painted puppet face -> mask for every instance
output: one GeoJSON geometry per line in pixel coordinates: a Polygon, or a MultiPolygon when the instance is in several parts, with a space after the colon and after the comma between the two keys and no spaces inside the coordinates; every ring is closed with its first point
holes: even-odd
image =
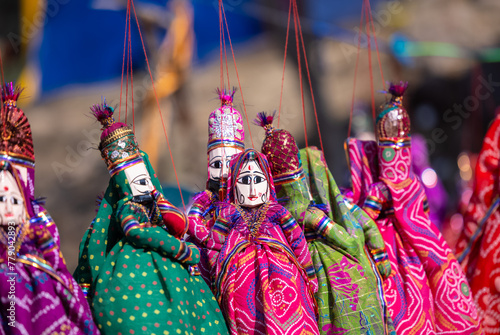
{"type": "Polygon", "coordinates": [[[228,168],[229,170],[229,164],[233,156],[241,152],[241,150],[236,148],[228,147],[220,147],[214,149],[209,152],[209,164],[208,162],[209,179],[216,181],[218,181],[222,178],[227,178],[228,168]]]}
{"type": "Polygon", "coordinates": [[[150,176],[144,163],[139,163],[128,168],[124,170],[128,181],[130,186],[132,190],[133,197],[146,195],[150,194],[153,190],[153,185],[150,176]]]}
{"type": "Polygon", "coordinates": [[[21,223],[24,219],[25,215],[25,209],[23,197],[15,179],[9,171],[0,171],[0,225],[7,225],[11,222],[15,222],[17,224],[21,223]]]}
{"type": "Polygon", "coordinates": [[[236,203],[244,207],[255,207],[263,204],[268,201],[269,195],[269,183],[261,169],[255,160],[252,160],[245,162],[237,177],[235,188],[236,196],[236,203]]]}

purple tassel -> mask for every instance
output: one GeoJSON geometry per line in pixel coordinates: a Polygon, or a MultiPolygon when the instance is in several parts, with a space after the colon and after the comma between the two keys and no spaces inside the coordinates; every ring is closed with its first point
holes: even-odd
{"type": "Polygon", "coordinates": [[[389,93],[395,97],[402,97],[408,86],[408,82],[399,81],[401,82],[399,84],[395,84],[391,83],[390,86],[388,93],[389,93]]]}
{"type": "Polygon", "coordinates": [[[93,116],[104,126],[106,125],[106,120],[110,120],[108,119],[113,117],[114,109],[106,104],[106,101],[104,97],[102,104],[95,104],[90,107],[93,116]]]}
{"type": "Polygon", "coordinates": [[[271,126],[273,121],[276,114],[276,111],[274,111],[272,115],[267,115],[266,112],[261,112],[257,114],[257,118],[252,122],[256,125],[262,127],[271,126]]]}
{"type": "Polygon", "coordinates": [[[222,90],[218,88],[217,87],[216,92],[218,96],[221,101],[222,105],[232,105],[235,92],[236,92],[236,88],[234,86],[232,90],[228,90],[224,89],[222,90]]]}
{"type": "Polygon", "coordinates": [[[17,101],[21,93],[24,89],[19,86],[14,86],[14,82],[10,82],[8,83],[4,83],[4,84],[1,88],[2,101],[13,100],[13,101],[17,101]]]}

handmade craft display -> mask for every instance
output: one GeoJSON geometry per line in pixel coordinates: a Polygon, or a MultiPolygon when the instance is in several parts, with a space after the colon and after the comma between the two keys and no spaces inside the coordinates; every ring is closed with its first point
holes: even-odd
{"type": "Polygon", "coordinates": [[[391,275],[384,282],[385,294],[389,309],[397,334],[420,334],[427,333],[450,334],[481,334],[481,329],[471,292],[461,268],[436,226],[429,220],[426,196],[419,180],[415,177],[411,165],[410,119],[402,104],[403,94],[408,85],[402,83],[390,86],[391,100],[384,105],[376,121],[377,142],[348,139],[347,143],[353,190],[353,201],[360,206],[375,220],[384,239],[391,265],[391,275]]]}
{"type": "MultiPolygon", "coordinates": [[[[366,237],[375,254],[380,271],[386,278],[390,273],[390,266],[388,262],[383,240],[374,222],[367,217],[360,225],[348,208],[344,197],[340,192],[328,168],[321,152],[315,148],[306,148],[299,151],[295,139],[288,131],[272,127],[273,116],[268,116],[264,113],[260,113],[256,123],[266,129],[266,135],[262,145],[262,152],[268,159],[273,177],[278,198],[289,211],[304,231],[316,273],[319,288],[316,296],[319,312],[319,329],[321,334],[388,334],[391,324],[384,319],[384,299],[381,281],[365,253],[365,236],[362,225],[372,235],[366,237]],[[314,198],[310,190],[314,190],[314,198]]],[[[362,212],[356,205],[356,211],[362,212]]]]}
{"type": "Polygon", "coordinates": [[[209,286],[213,287],[214,278],[212,265],[217,257],[217,253],[206,248],[206,240],[209,236],[204,232],[211,229],[215,221],[217,203],[225,198],[225,182],[231,158],[244,150],[244,128],[241,114],[233,106],[233,97],[236,90],[231,91],[218,91],[218,95],[222,105],[210,113],[208,121],[208,144],[207,148],[208,164],[208,177],[206,189],[194,196],[188,215],[189,225],[188,232],[189,236],[188,240],[198,246],[200,250],[200,261],[198,265],[201,275],[209,286]]]}
{"type": "Polygon", "coordinates": [[[34,197],[34,176],[35,160],[31,129],[27,118],[21,109],[17,107],[17,101],[22,90],[10,82],[1,87],[2,106],[0,116],[2,123],[0,130],[0,281],[0,334],[100,334],[92,319],[92,314],[83,293],[67,269],[65,262],[59,247],[57,229],[47,212],[34,197]]]}
{"type": "Polygon", "coordinates": [[[500,114],[497,114],[486,134],[481,151],[478,157],[475,172],[473,193],[468,207],[464,217],[464,229],[457,244],[456,251],[457,258],[466,273],[478,311],[482,326],[485,334],[500,334],[500,320],[498,316],[500,312],[500,263],[499,259],[500,249],[498,245],[500,238],[498,231],[500,220],[499,206],[500,202],[499,192],[500,138],[500,114]]]}
{"type": "Polygon", "coordinates": [[[91,107],[93,113],[103,126],[99,149],[111,176],[109,185],[102,200],[96,217],[81,243],[79,263],[75,275],[80,285],[87,289],[95,320],[103,334],[134,334],[194,333],[223,334],[228,332],[218,305],[210,290],[201,278],[190,273],[190,265],[196,265],[199,260],[199,251],[193,244],[185,242],[181,239],[187,229],[186,216],[164,198],[161,187],[145,153],[140,151],[132,130],[124,124],[113,120],[113,109],[104,103],[91,107]]]}
{"type": "Polygon", "coordinates": [[[317,290],[317,282],[304,234],[290,213],[277,202],[272,176],[267,161],[263,155],[252,149],[248,149],[232,159],[228,173],[226,202],[220,204],[219,213],[211,231],[204,230],[208,237],[207,247],[219,253],[215,265],[215,280],[214,289],[232,334],[318,334],[314,294],[317,290]]]}

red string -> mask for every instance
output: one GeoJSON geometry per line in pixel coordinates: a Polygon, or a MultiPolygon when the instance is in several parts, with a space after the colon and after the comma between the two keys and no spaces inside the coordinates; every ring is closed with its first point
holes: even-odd
{"type": "Polygon", "coordinates": [[[285,48],[284,57],[283,70],[281,88],[280,96],[280,100],[278,114],[278,123],[277,125],[279,129],[280,120],[281,108],[282,104],[282,100],[284,84],[285,70],[287,54],[288,41],[289,37],[289,30],[291,13],[292,5],[292,0],[290,0],[289,11],[288,15],[287,28],[286,35],[285,48]]]}
{"type": "Polygon", "coordinates": [[[132,115],[132,119],[133,131],[135,134],[135,112],[134,108],[133,79],[133,75],[132,64],[133,66],[132,57],[131,37],[130,28],[130,23],[129,26],[129,53],[130,73],[131,93],[131,99],[132,115]]]}
{"type": "MultiPolygon", "coordinates": [[[[370,84],[372,108],[372,115],[374,130],[375,132],[376,127],[375,120],[376,116],[375,115],[375,106],[374,87],[373,72],[371,54],[371,38],[369,26],[369,13],[368,8],[369,7],[365,6],[366,20],[366,29],[367,37],[368,45],[367,43],[368,58],[369,68],[370,80],[370,84]]],[[[364,0],[367,2],[368,4],[368,0],[364,0]]]]}
{"type": "Polygon", "coordinates": [[[172,152],[165,125],[161,111],[160,105],[156,90],[154,84],[154,82],[151,70],[144,43],[137,16],[134,4],[132,0],[132,7],[137,25],[141,42],[143,49],[148,70],[151,79],[153,91],[156,99],[157,105],[163,128],[164,133],[169,151],[170,156],[172,163],[175,176],[179,190],[179,192],[183,206],[184,211],[186,211],[186,208],[179,181],[173,157],[172,152]]]}
{"type": "Polygon", "coordinates": [[[222,91],[224,91],[224,87],[223,62],[223,36],[224,30],[223,26],[222,13],[222,0],[219,0],[219,20],[220,40],[220,87],[222,91]]]}
{"type": "Polygon", "coordinates": [[[121,103],[122,99],[123,83],[124,72],[125,62],[126,47],[127,35],[127,28],[130,23],[130,0],[128,0],[127,4],[126,19],[125,29],[124,38],[124,47],[123,52],[122,69],[121,82],[120,93],[119,110],[119,114],[118,119],[121,120],[121,103]]]}
{"type": "Polygon", "coordinates": [[[380,71],[382,83],[384,91],[386,90],[385,82],[383,74],[380,56],[377,39],[375,32],[374,23],[372,15],[371,8],[369,0],[366,0],[371,26],[373,36],[376,49],[377,57],[380,71]]]}
{"type": "MultiPolygon", "coordinates": [[[[300,37],[303,51],[304,63],[306,67],[306,71],[308,79],[310,90],[311,99],[313,107],[314,114],[319,137],[321,150],[324,155],[324,150],[321,133],[318,118],[316,106],[314,96],[311,78],[306,54],[306,50],[302,32],[300,21],[300,18],[297,14],[298,27],[300,37]]],[[[296,2],[295,5],[296,7],[296,2]]]]}
{"type": "Polygon", "coordinates": [[[357,76],[359,61],[360,50],[361,42],[361,35],[362,31],[364,14],[365,7],[365,3],[363,0],[362,6],[359,30],[358,37],[357,53],[356,60],[354,77],[353,90],[352,99],[351,110],[349,120],[348,135],[347,137],[349,138],[351,134],[352,119],[353,117],[354,110],[355,92],[357,76]]]}
{"type": "Polygon", "coordinates": [[[222,33],[223,45],[225,62],[227,79],[227,87],[229,91],[231,88],[229,78],[229,72],[228,67],[227,54],[226,41],[224,32],[224,28],[222,31],[222,33]]]}
{"type": "Polygon", "coordinates": [[[308,147],[308,143],[307,128],[306,121],[305,106],[304,95],[302,75],[302,70],[300,54],[300,44],[298,32],[298,12],[295,0],[292,0],[293,2],[294,25],[295,29],[296,46],[297,52],[297,58],[299,77],[300,88],[301,96],[303,120],[306,147],[308,147]]]}
{"type": "MultiPolygon", "coordinates": [[[[129,71],[129,49],[127,46],[127,57],[126,64],[127,62],[126,69],[127,67],[126,76],[126,87],[125,104],[125,123],[127,123],[128,109],[128,97],[129,71]]],[[[127,45],[128,47],[128,44],[127,45]]]]}
{"type": "Polygon", "coordinates": [[[233,61],[238,82],[238,84],[242,100],[243,108],[244,108],[244,112],[247,122],[250,137],[252,145],[252,148],[255,148],[254,145],[252,136],[251,131],[249,120],[248,118],[242,90],[238,71],[234,53],[232,42],[230,37],[229,30],[225,13],[225,11],[221,0],[221,6],[227,33],[228,39],[230,45],[233,61]]]}

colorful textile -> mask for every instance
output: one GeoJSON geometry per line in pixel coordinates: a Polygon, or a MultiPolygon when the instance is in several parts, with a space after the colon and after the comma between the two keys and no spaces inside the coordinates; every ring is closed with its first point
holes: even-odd
{"type": "Polygon", "coordinates": [[[9,268],[8,248],[3,242],[0,246],[0,279],[3,283],[0,287],[0,319],[1,323],[0,334],[27,334],[31,335],[42,334],[100,334],[93,321],[91,312],[83,293],[67,269],[58,247],[45,226],[27,223],[19,232],[19,236],[22,240],[16,260],[11,259],[9,268]],[[11,301],[15,301],[15,305],[11,305],[11,301]],[[9,316],[15,317],[9,320],[9,316]],[[15,318],[15,322],[11,323],[15,318]]]}
{"type": "Polygon", "coordinates": [[[191,276],[189,266],[199,262],[199,253],[196,247],[170,234],[182,235],[186,228],[185,216],[164,198],[161,192],[161,187],[145,153],[141,154],[155,188],[153,206],[147,206],[131,201],[131,192],[123,170],[112,177],[95,219],[81,243],[79,264],[74,275],[80,284],[89,285],[89,294],[95,319],[103,334],[161,334],[168,333],[227,334],[227,329],[218,305],[209,288],[200,277],[191,276]],[[181,229],[179,223],[183,224],[181,229]]]}
{"type": "Polygon", "coordinates": [[[471,288],[481,321],[483,329],[486,334],[500,334],[500,320],[498,316],[500,311],[500,278],[499,274],[500,265],[498,244],[500,240],[498,229],[500,225],[498,178],[500,155],[500,114],[497,114],[486,135],[476,164],[473,194],[464,217],[465,227],[457,244],[456,255],[465,272],[471,288]]]}
{"type": "Polygon", "coordinates": [[[391,265],[391,275],[384,282],[385,294],[388,306],[397,334],[422,334],[426,333],[449,334],[482,334],[471,293],[463,272],[441,234],[431,222],[424,209],[425,195],[423,188],[411,169],[411,148],[408,143],[401,146],[397,140],[378,145],[371,141],[366,142],[348,138],[347,142],[352,181],[354,202],[363,207],[376,222],[385,242],[391,265]]]}
{"type": "Polygon", "coordinates": [[[317,327],[314,294],[317,290],[317,282],[304,234],[290,213],[283,207],[277,203],[269,167],[264,157],[251,148],[232,159],[228,179],[227,203],[221,205],[220,212],[211,231],[205,230],[210,236],[207,240],[207,247],[219,253],[214,265],[216,297],[220,303],[232,334],[320,334],[317,327]],[[235,182],[243,163],[251,157],[256,159],[269,184],[271,194],[268,202],[253,208],[247,208],[229,203],[234,200],[235,182]]]}
{"type": "MultiPolygon", "coordinates": [[[[318,280],[319,289],[316,295],[319,311],[319,327],[321,334],[387,334],[390,330],[390,321],[385,321],[384,308],[384,299],[381,287],[381,281],[365,253],[365,237],[362,227],[346,205],[345,198],[341,193],[325,163],[321,152],[314,148],[306,148],[299,151],[305,174],[301,179],[282,184],[279,188],[278,197],[286,199],[285,207],[290,211],[304,230],[318,280]],[[316,204],[326,205],[330,217],[312,203],[310,189],[314,190],[316,204]]],[[[390,266],[387,270],[381,265],[389,263],[384,260],[385,250],[382,238],[372,220],[365,220],[374,226],[374,236],[371,240],[376,240],[378,261],[386,277],[390,272],[390,266]]]]}
{"type": "Polygon", "coordinates": [[[69,272],[59,248],[59,237],[57,228],[50,216],[34,197],[34,188],[35,164],[31,128],[25,114],[17,106],[16,102],[22,90],[11,82],[1,87],[2,107],[0,113],[2,126],[0,130],[0,183],[2,191],[1,197],[0,254],[0,334],[27,334],[31,335],[46,334],[99,334],[84,294],[69,272]]]}

